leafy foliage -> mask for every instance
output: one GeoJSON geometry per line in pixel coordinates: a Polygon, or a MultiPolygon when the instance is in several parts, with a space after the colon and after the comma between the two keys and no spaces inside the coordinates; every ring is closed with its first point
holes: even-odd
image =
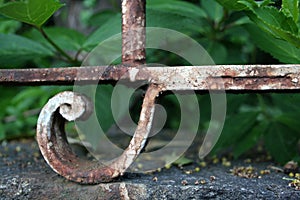
{"type": "Polygon", "coordinates": [[[42,57],[53,56],[53,53],[48,49],[41,44],[37,42],[17,35],[11,34],[1,34],[0,32],[1,49],[0,47],[0,65],[4,66],[5,67],[13,67],[18,66],[23,63],[27,61],[35,59],[37,57],[42,57]]]}
{"type": "Polygon", "coordinates": [[[13,88],[1,87],[1,90],[4,95],[2,97],[0,103],[2,109],[0,114],[1,118],[0,129],[0,140],[7,139],[14,139],[20,137],[32,136],[35,128],[37,119],[37,115],[42,107],[44,106],[50,96],[52,96],[63,90],[70,89],[67,87],[48,87],[45,86],[41,87],[27,87],[13,88]]]}
{"type": "MultiPolygon", "coordinates": [[[[299,95],[283,94],[270,94],[268,95],[259,95],[256,99],[252,97],[243,102],[238,102],[235,106],[240,109],[234,113],[229,110],[223,133],[215,149],[215,153],[227,146],[231,146],[234,156],[237,157],[254,147],[259,141],[263,141],[268,152],[279,162],[283,163],[293,159],[299,161],[299,156],[297,148],[300,136],[297,126],[297,119],[300,113],[300,109],[296,106],[296,100],[299,100],[299,95]],[[244,120],[253,125],[244,124],[244,120]],[[238,130],[231,127],[236,126],[238,130]]],[[[243,11],[253,23],[244,24],[245,29],[250,33],[251,38],[258,47],[269,53],[283,63],[299,63],[300,47],[299,22],[298,24],[299,14],[299,0],[283,0],[281,5],[274,6],[274,1],[268,0],[261,1],[247,0],[234,1],[232,0],[216,0],[222,5],[228,9],[239,11],[243,11]]],[[[233,97],[229,96],[229,105],[233,97]]]]}
{"type": "MultiPolygon", "coordinates": [[[[45,33],[51,38],[52,38],[54,43],[58,45],[62,50],[67,51],[75,51],[73,52],[81,51],[83,47],[83,43],[85,42],[85,36],[81,33],[75,30],[62,27],[50,27],[44,29],[45,33]]],[[[33,29],[28,32],[24,34],[24,36],[41,44],[50,49],[54,52],[56,51],[54,47],[50,44],[49,43],[38,30],[34,29],[33,29]]]]}
{"type": "Polygon", "coordinates": [[[90,50],[97,46],[98,44],[112,36],[121,32],[121,23],[120,19],[121,15],[119,12],[112,17],[105,23],[92,33],[83,44],[83,48],[86,50],[90,50]]]}
{"type": "Polygon", "coordinates": [[[20,28],[21,24],[20,22],[2,17],[0,14],[0,33],[4,33],[6,34],[10,33],[14,33],[16,30],[20,28]]]}
{"type": "Polygon", "coordinates": [[[295,0],[283,0],[282,3],[282,11],[286,16],[291,17],[293,18],[294,22],[296,22],[297,24],[299,17],[299,1],[295,0]]]}
{"type": "Polygon", "coordinates": [[[63,6],[59,1],[55,0],[28,0],[26,1],[20,1],[10,2],[5,4],[0,7],[0,14],[4,15],[10,18],[33,25],[37,27],[41,27],[57,10],[63,6]]]}
{"type": "Polygon", "coordinates": [[[300,131],[296,128],[297,124],[296,117],[299,115],[300,109],[295,106],[294,102],[299,99],[300,95],[276,94],[271,94],[267,95],[242,95],[247,100],[243,102],[232,101],[235,96],[228,96],[228,104],[234,103],[238,109],[233,114],[231,109],[229,111],[221,137],[214,150],[217,152],[226,146],[232,149],[234,157],[238,157],[252,148],[260,141],[264,141],[266,148],[271,155],[273,157],[279,162],[284,163],[292,159],[298,160],[297,144],[300,137],[300,131]]]}
{"type": "Polygon", "coordinates": [[[288,42],[274,37],[267,33],[263,32],[256,26],[252,24],[249,24],[245,25],[246,30],[252,35],[253,35],[252,39],[257,45],[259,47],[262,49],[266,49],[271,55],[283,62],[286,63],[296,64],[300,62],[300,56],[299,58],[300,53],[300,49],[292,45],[288,42]]]}
{"type": "Polygon", "coordinates": [[[247,0],[233,1],[235,0],[219,0],[217,1],[226,7],[235,10],[244,10],[249,17],[261,31],[258,31],[257,27],[253,32],[252,27],[247,30],[253,34],[251,34],[252,38],[257,45],[265,51],[270,53],[276,58],[283,62],[293,63],[297,63],[299,62],[296,55],[299,55],[297,51],[300,47],[299,20],[299,0],[282,0],[281,10],[277,8],[272,5],[272,1],[268,0],[261,1],[247,0]],[[282,53],[282,49],[286,47],[290,50],[284,50],[287,51],[292,50],[291,53],[287,54],[282,53]],[[262,42],[262,38],[266,38],[265,42],[262,42]],[[234,4],[235,1],[235,6],[229,6],[234,4]]]}

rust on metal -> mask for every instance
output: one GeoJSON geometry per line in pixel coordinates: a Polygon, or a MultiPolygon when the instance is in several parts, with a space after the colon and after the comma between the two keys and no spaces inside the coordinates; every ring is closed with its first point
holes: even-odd
{"type": "Polygon", "coordinates": [[[125,150],[120,157],[113,162],[111,166],[113,169],[117,169],[121,175],[126,171],[135,160],[138,156],[144,147],[152,126],[153,119],[155,108],[155,100],[158,96],[161,91],[161,87],[157,85],[153,84],[150,84],[145,94],[139,119],[138,125],[128,147],[125,150]]]}
{"type": "MultiPolygon", "coordinates": [[[[144,147],[151,129],[155,108],[155,100],[160,92],[168,90],[225,90],[229,91],[248,90],[281,90],[300,89],[300,65],[233,65],[199,66],[161,67],[145,67],[145,30],[145,0],[122,0],[122,65],[116,66],[95,66],[64,68],[20,69],[0,70],[0,85],[16,84],[29,85],[45,85],[64,84],[68,85],[77,84],[96,84],[124,79],[132,81],[144,81],[149,85],[144,98],[137,128],[128,146],[120,156],[107,165],[96,161],[89,161],[78,158],[71,149],[67,141],[64,126],[66,121],[81,120],[87,119],[93,110],[93,105],[88,98],[77,93],[67,91],[58,94],[49,100],[40,113],[37,126],[37,139],[41,151],[46,161],[54,171],[68,179],[79,183],[92,184],[112,181],[112,179],[121,175],[126,171],[138,156],[144,147]]],[[[123,185],[120,189],[123,197],[127,196],[126,189],[123,185]]]]}
{"type": "Polygon", "coordinates": [[[220,90],[233,91],[248,90],[263,91],[270,90],[275,91],[296,89],[300,89],[300,65],[218,65],[214,66],[202,66],[180,67],[147,68],[147,70],[151,77],[151,82],[164,85],[164,90],[220,90]]]}
{"type": "Polygon", "coordinates": [[[101,80],[118,80],[127,72],[128,68],[123,66],[108,66],[104,67],[77,67],[55,68],[45,68],[37,69],[39,68],[29,69],[0,69],[0,85],[17,85],[19,84],[24,85],[62,85],[73,85],[75,81],[78,83],[82,83],[86,84],[93,83],[97,82],[101,80]]]}
{"type": "Polygon", "coordinates": [[[116,159],[110,164],[103,164],[98,161],[94,161],[82,160],[75,155],[71,149],[66,139],[66,135],[64,129],[65,122],[79,119],[83,120],[89,117],[92,111],[92,103],[85,96],[69,91],[63,92],[58,94],[49,100],[47,104],[43,108],[39,116],[37,126],[37,139],[41,152],[49,166],[57,173],[72,181],[85,184],[93,184],[103,182],[108,182],[118,176],[123,174],[126,170],[135,160],[143,148],[145,144],[151,128],[155,104],[155,99],[161,90],[159,86],[154,85],[150,85],[145,96],[138,126],[129,145],[122,155],[116,159]]]}
{"type": "Polygon", "coordinates": [[[145,46],[146,35],[145,32],[145,12],[146,12],[145,8],[145,4],[146,0],[122,0],[122,63],[124,64],[137,65],[144,64],[146,59],[145,46]]]}
{"type": "Polygon", "coordinates": [[[94,84],[103,83],[103,81],[117,81],[121,79],[127,79],[131,81],[144,81],[148,83],[158,84],[163,86],[163,90],[225,90],[229,91],[250,90],[275,90],[273,91],[300,89],[300,65],[226,65],[204,66],[191,66],[169,67],[127,67],[121,65],[119,66],[104,66],[84,67],[62,68],[30,69],[4,69],[0,70],[0,85],[10,85],[14,84],[31,85],[45,85],[64,84],[68,85],[73,84],[76,80],[76,84],[94,84]],[[223,82],[223,86],[215,84],[221,81],[223,82]]]}
{"type": "MultiPolygon", "coordinates": [[[[145,95],[137,128],[128,146],[122,154],[109,164],[102,164],[98,162],[87,161],[79,159],[72,151],[67,142],[64,127],[65,120],[72,121],[78,119],[88,119],[93,107],[90,101],[85,97],[79,94],[71,92],[63,92],[50,99],[42,110],[38,119],[37,130],[37,139],[42,153],[47,162],[54,171],[70,180],[81,183],[89,184],[93,184],[101,182],[107,182],[124,173],[137,157],[144,147],[152,126],[155,104],[155,100],[163,88],[157,84],[150,83],[145,95]]],[[[122,61],[123,65],[130,65],[131,67],[118,66],[98,67],[89,67],[49,69],[11,70],[2,70],[0,73],[0,81],[3,83],[26,83],[30,84],[39,83],[61,83],[71,84],[75,82],[80,83],[80,82],[93,83],[104,80],[110,81],[114,80],[116,81],[122,78],[127,78],[132,81],[136,81],[136,76],[145,80],[150,77],[140,64],[144,64],[145,60],[145,0],[129,1],[131,0],[123,0],[122,3],[122,61]]]]}
{"type": "Polygon", "coordinates": [[[54,171],[70,180],[82,183],[89,183],[91,184],[99,182],[107,182],[117,175],[114,169],[104,165],[102,166],[97,162],[93,162],[79,159],[73,152],[67,142],[64,127],[65,121],[70,121],[78,119],[86,119],[91,113],[91,103],[85,96],[67,91],[58,94],[49,100],[47,104],[43,108],[39,116],[37,126],[37,140],[42,154],[49,165],[54,171]]]}

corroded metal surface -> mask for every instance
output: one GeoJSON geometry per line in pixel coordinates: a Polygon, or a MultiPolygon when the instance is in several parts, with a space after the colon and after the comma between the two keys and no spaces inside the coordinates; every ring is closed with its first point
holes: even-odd
{"type": "Polygon", "coordinates": [[[225,90],[229,91],[248,90],[279,90],[300,89],[299,79],[300,77],[300,65],[218,65],[214,66],[207,66],[177,67],[157,68],[155,69],[149,68],[151,78],[151,82],[164,85],[164,90],[225,90]]]}
{"type": "Polygon", "coordinates": [[[84,96],[71,92],[66,91],[58,94],[49,100],[47,104],[43,108],[39,116],[37,126],[37,140],[42,154],[47,162],[54,171],[70,180],[82,183],[86,183],[107,182],[111,180],[111,178],[118,175],[115,170],[107,166],[102,166],[97,162],[89,162],[79,159],[72,151],[66,139],[66,135],[64,129],[64,125],[66,120],[70,121],[78,119],[86,119],[91,113],[92,107],[90,101],[84,96]]]}
{"type": "Polygon", "coordinates": [[[146,58],[145,49],[145,36],[146,38],[145,29],[145,6],[146,0],[122,0],[122,63],[125,64],[129,63],[132,67],[133,64],[143,64],[146,58]]]}
{"type": "Polygon", "coordinates": [[[281,90],[300,89],[300,65],[226,65],[204,66],[191,66],[169,67],[127,67],[123,66],[107,66],[60,68],[36,69],[0,70],[0,84],[4,85],[13,84],[32,85],[55,84],[73,84],[76,80],[76,84],[92,84],[103,83],[103,81],[117,81],[121,79],[128,79],[131,81],[144,81],[148,83],[158,84],[162,86],[164,90],[226,90],[230,91],[241,90],[281,90]],[[222,85],[216,85],[221,82],[222,80],[222,85]]]}
{"type": "MultiPolygon", "coordinates": [[[[152,125],[156,98],[160,92],[170,90],[277,90],[300,89],[299,79],[300,75],[300,65],[284,65],[280,66],[262,65],[252,66],[248,65],[212,66],[154,67],[145,67],[145,23],[145,0],[122,0],[122,66],[105,66],[39,69],[0,70],[0,84],[42,85],[49,84],[95,84],[105,81],[117,81],[123,79],[127,79],[133,82],[142,81],[149,85],[145,95],[137,128],[128,146],[123,154],[110,163],[103,164],[97,161],[89,161],[78,158],[72,151],[67,141],[64,126],[66,121],[81,120],[87,119],[93,110],[93,105],[87,97],[73,92],[62,92],[50,99],[40,113],[37,126],[37,138],[40,149],[45,159],[54,171],[70,180],[81,183],[93,184],[101,182],[107,182],[124,173],[137,157],[144,147],[152,125]]],[[[120,189],[125,192],[124,186],[120,189]]],[[[123,191],[123,196],[128,195],[123,191]]]]}
{"type": "Polygon", "coordinates": [[[75,81],[78,83],[94,83],[99,80],[118,80],[129,70],[125,67],[119,66],[111,66],[109,67],[76,67],[58,68],[26,69],[0,69],[0,85],[12,85],[16,84],[25,85],[53,85],[57,84],[59,85],[63,84],[68,85],[73,85],[75,81]]]}
{"type": "Polygon", "coordinates": [[[144,100],[143,101],[141,113],[140,113],[138,125],[132,138],[129,145],[118,159],[111,164],[112,168],[117,169],[121,175],[126,171],[135,160],[138,156],[144,147],[152,126],[154,112],[155,110],[155,100],[159,95],[161,91],[161,87],[154,84],[150,84],[145,94],[144,100]]]}
{"type": "MultiPolygon", "coordinates": [[[[57,95],[48,101],[42,110],[38,120],[37,131],[37,139],[42,153],[47,162],[54,171],[70,180],[81,183],[92,184],[102,182],[107,182],[118,176],[123,174],[127,169],[132,164],[144,147],[152,126],[156,98],[162,90],[162,85],[150,84],[146,92],[137,128],[128,146],[120,156],[110,163],[103,164],[99,162],[85,161],[78,158],[72,151],[68,144],[64,130],[65,119],[69,121],[88,118],[89,114],[93,107],[91,103],[84,96],[71,92],[64,92],[57,95]]],[[[125,76],[135,82],[137,73],[141,73],[140,77],[144,75],[143,81],[149,79],[148,72],[143,70],[142,65],[145,61],[145,0],[129,1],[123,0],[122,5],[122,39],[123,43],[122,52],[122,61],[124,65],[140,66],[136,68],[129,68],[122,66],[69,68],[51,69],[36,69],[16,71],[10,70],[0,72],[0,79],[10,83],[14,82],[19,83],[34,83],[38,82],[49,83],[53,81],[60,84],[64,83],[71,84],[75,81],[89,83],[101,80],[119,80],[125,76]]]]}
{"type": "Polygon", "coordinates": [[[122,175],[125,171],[134,161],[142,150],[144,146],[152,125],[152,121],[155,103],[155,99],[158,95],[160,91],[159,86],[154,85],[150,85],[145,96],[138,126],[129,145],[122,155],[116,159],[110,164],[103,164],[98,161],[89,161],[78,158],[72,151],[66,139],[64,128],[65,121],[71,121],[80,119],[83,120],[89,117],[93,107],[90,101],[84,96],[68,91],[60,93],[53,97],[48,102],[43,108],[39,116],[37,126],[37,139],[41,152],[49,166],[57,173],[70,180],[80,183],[89,184],[93,184],[101,182],[108,182],[117,176],[122,175]]]}

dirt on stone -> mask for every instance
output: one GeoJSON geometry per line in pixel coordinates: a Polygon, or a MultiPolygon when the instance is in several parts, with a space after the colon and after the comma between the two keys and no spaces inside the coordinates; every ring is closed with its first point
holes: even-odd
{"type": "Polygon", "coordinates": [[[276,165],[271,162],[245,162],[244,160],[217,162],[204,165],[204,163],[195,163],[190,165],[179,167],[174,166],[162,169],[158,172],[143,174],[128,173],[111,183],[92,185],[82,185],[75,183],[69,181],[55,173],[46,163],[40,153],[36,143],[33,139],[4,142],[0,145],[0,200],[13,199],[205,199],[296,199],[300,199],[300,192],[290,185],[289,176],[281,172],[274,170],[276,165]],[[238,173],[246,175],[244,177],[237,175],[238,173]],[[234,168],[236,173],[232,173],[234,168]],[[251,173],[256,173],[252,177],[251,173]]]}

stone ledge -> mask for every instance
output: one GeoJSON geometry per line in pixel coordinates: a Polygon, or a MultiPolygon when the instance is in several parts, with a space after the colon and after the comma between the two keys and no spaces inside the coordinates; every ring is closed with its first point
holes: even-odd
{"type": "MultiPolygon", "coordinates": [[[[40,155],[36,143],[30,139],[25,141],[14,141],[0,145],[0,157],[2,161],[0,164],[1,177],[0,178],[0,199],[87,199],[205,199],[203,198],[215,199],[300,199],[300,192],[288,186],[289,181],[282,179],[287,175],[271,171],[271,174],[264,175],[260,178],[254,178],[248,179],[235,176],[229,173],[230,167],[226,167],[219,164],[206,167],[197,172],[190,174],[186,174],[185,170],[195,168],[195,166],[189,166],[184,170],[175,167],[151,174],[128,174],[112,183],[93,185],[81,185],[68,181],[51,170],[40,155]],[[211,180],[212,175],[216,180],[211,180]]],[[[258,172],[262,169],[266,169],[271,163],[250,163],[258,172]]],[[[233,161],[232,166],[249,166],[241,161],[233,161]]]]}

